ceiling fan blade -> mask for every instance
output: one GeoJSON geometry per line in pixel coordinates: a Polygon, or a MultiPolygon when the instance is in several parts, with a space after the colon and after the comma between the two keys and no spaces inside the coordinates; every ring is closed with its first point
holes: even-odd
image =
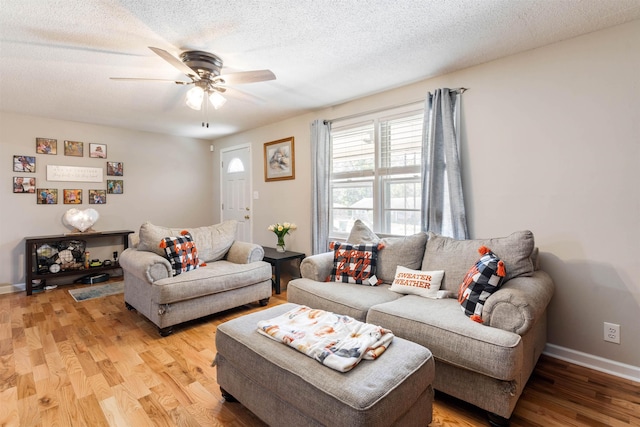
{"type": "Polygon", "coordinates": [[[151,82],[155,82],[174,83],[180,85],[185,85],[193,83],[193,82],[178,81],[167,79],[161,79],[139,78],[132,78],[114,77],[110,77],[111,80],[126,81],[134,81],[151,82]]]}
{"type": "Polygon", "coordinates": [[[181,72],[193,79],[197,81],[201,79],[195,71],[185,64],[179,59],[174,56],[168,52],[162,49],[150,46],[149,48],[155,53],[173,66],[181,72]]]}
{"type": "Polygon", "coordinates": [[[253,71],[239,72],[221,75],[214,80],[219,81],[224,81],[224,84],[245,84],[273,80],[277,79],[275,75],[272,71],[268,70],[255,70],[253,71]]]}
{"type": "Polygon", "coordinates": [[[225,96],[229,95],[228,96],[238,100],[259,105],[263,105],[267,102],[261,98],[251,94],[249,94],[236,88],[224,87],[225,91],[224,92],[225,96]]]}

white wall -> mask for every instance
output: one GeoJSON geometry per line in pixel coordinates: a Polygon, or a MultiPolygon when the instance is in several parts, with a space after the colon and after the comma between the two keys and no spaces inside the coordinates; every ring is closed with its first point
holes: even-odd
{"type": "MultiPolygon", "coordinates": [[[[0,114],[0,156],[3,166],[0,170],[0,237],[0,285],[25,283],[24,237],[67,233],[72,230],[61,222],[64,214],[70,208],[88,209],[93,207],[101,215],[94,228],[99,231],[129,229],[137,231],[143,221],[148,220],[155,224],[178,227],[213,224],[213,218],[211,157],[209,141],[142,132],[7,113],[0,114]],[[88,143],[107,144],[108,161],[121,161],[124,165],[124,193],[120,195],[107,195],[106,205],[89,205],[87,189],[106,189],[106,170],[103,183],[65,182],[46,182],[46,165],[88,166],[106,168],[106,160],[88,157],[88,143]],[[12,176],[36,176],[38,188],[58,188],[60,202],[55,205],[36,205],[36,194],[12,194],[12,176]],[[12,162],[14,154],[36,156],[36,174],[13,173],[12,162]],[[58,155],[35,154],[35,137],[53,138],[58,140],[58,155]],[[64,189],[83,189],[83,205],[66,205],[62,203],[62,191],[64,189]],[[64,156],[63,144],[65,139],[84,142],[84,157],[64,156]]],[[[91,256],[110,257],[109,247],[91,256]]]]}
{"type": "Polygon", "coordinates": [[[296,222],[301,226],[287,241],[293,250],[310,253],[310,172],[309,125],[314,118],[331,119],[423,98],[427,91],[441,87],[466,87],[471,89],[463,95],[462,160],[469,226],[472,237],[504,236],[521,229],[531,229],[542,252],[542,266],[556,281],[556,292],[550,307],[549,342],[573,351],[585,353],[636,367],[640,366],[640,261],[640,20],[628,24],[573,39],[383,93],[215,141],[214,166],[219,164],[218,152],[221,148],[248,142],[253,145],[254,189],[259,191],[260,199],[254,201],[254,241],[273,246],[276,237],[265,229],[271,222],[287,220],[296,222]],[[294,135],[296,143],[296,177],[295,181],[263,182],[263,143],[294,135]],[[604,343],[603,338],[604,321],[621,324],[621,344],[604,343]]]}

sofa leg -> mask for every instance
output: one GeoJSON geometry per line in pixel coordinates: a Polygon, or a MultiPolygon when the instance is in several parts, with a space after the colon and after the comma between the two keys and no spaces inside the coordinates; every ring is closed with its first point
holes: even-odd
{"type": "Polygon", "coordinates": [[[234,397],[221,387],[220,388],[220,389],[222,396],[225,400],[227,402],[239,402],[234,397]]]}
{"type": "Polygon", "coordinates": [[[267,298],[259,300],[259,302],[260,306],[265,307],[263,306],[267,306],[270,298],[267,298]]]}
{"type": "Polygon", "coordinates": [[[127,309],[127,310],[131,311],[135,309],[135,308],[125,301],[125,306],[127,309]]]}
{"type": "Polygon", "coordinates": [[[487,416],[489,424],[492,427],[508,427],[510,423],[510,419],[502,417],[494,413],[488,412],[487,411],[487,416]]]}
{"type": "Polygon", "coordinates": [[[159,334],[163,337],[165,337],[171,335],[173,331],[173,326],[168,326],[170,327],[160,328],[159,329],[159,334]]]}

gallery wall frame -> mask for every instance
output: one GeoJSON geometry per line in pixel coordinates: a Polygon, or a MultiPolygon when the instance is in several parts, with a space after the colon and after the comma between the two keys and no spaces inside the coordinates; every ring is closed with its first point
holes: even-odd
{"type": "Polygon", "coordinates": [[[94,158],[107,158],[107,145],[105,144],[89,143],[89,157],[94,158]]]}
{"type": "Polygon", "coordinates": [[[47,181],[62,181],[85,182],[103,182],[103,168],[69,166],[47,165],[47,181]]]}
{"type": "Polygon", "coordinates": [[[295,179],[295,155],[294,136],[281,139],[274,141],[268,142],[264,144],[264,173],[266,182],[275,181],[295,179]]]}
{"type": "Polygon", "coordinates": [[[22,194],[27,194],[31,193],[31,194],[35,193],[36,189],[36,177],[30,177],[18,176],[13,178],[13,193],[22,194]]]}
{"type": "Polygon", "coordinates": [[[32,173],[36,172],[36,156],[17,155],[13,155],[13,172],[19,172],[32,173]]]}
{"type": "Polygon", "coordinates": [[[44,138],[36,137],[36,154],[44,154],[57,155],[57,139],[48,138],[44,138]]]}
{"type": "Polygon", "coordinates": [[[64,155],[67,156],[83,157],[84,153],[83,149],[84,147],[84,143],[79,141],[75,141],[65,140],[64,143],[64,155]]]}

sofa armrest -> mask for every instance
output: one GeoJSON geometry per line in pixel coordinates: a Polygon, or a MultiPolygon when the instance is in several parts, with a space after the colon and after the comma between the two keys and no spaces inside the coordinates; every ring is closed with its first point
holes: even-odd
{"type": "Polygon", "coordinates": [[[262,246],[252,243],[238,241],[234,241],[226,255],[226,260],[238,264],[247,264],[258,261],[262,261],[264,257],[264,250],[262,246]]]}
{"type": "Polygon", "coordinates": [[[537,321],[544,313],[550,301],[554,291],[554,283],[548,274],[541,270],[536,270],[531,277],[519,277],[509,280],[496,292],[487,299],[484,305],[482,313],[482,319],[485,325],[524,335],[537,321]]]}
{"type": "Polygon", "coordinates": [[[326,253],[317,254],[304,258],[300,265],[300,270],[302,278],[310,279],[315,281],[324,282],[331,273],[333,266],[334,252],[324,252],[326,253]]]}
{"type": "Polygon", "coordinates": [[[131,274],[145,281],[151,283],[164,278],[172,277],[172,267],[168,260],[150,251],[138,250],[134,248],[128,248],[121,253],[119,259],[120,265],[125,273],[131,274]]]}

